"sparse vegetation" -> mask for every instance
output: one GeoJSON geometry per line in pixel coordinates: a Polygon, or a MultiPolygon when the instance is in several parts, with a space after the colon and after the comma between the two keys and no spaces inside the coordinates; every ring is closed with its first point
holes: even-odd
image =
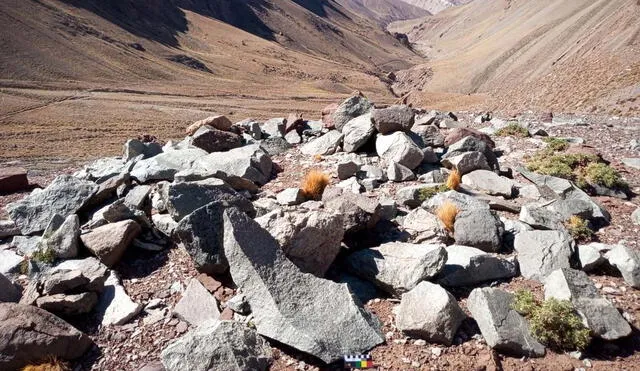
{"type": "Polygon", "coordinates": [[[525,138],[530,136],[528,129],[522,126],[516,122],[511,122],[504,127],[496,131],[495,135],[500,136],[512,136],[521,138],[525,138]]]}
{"type": "Polygon", "coordinates": [[[565,223],[566,228],[575,240],[582,241],[589,241],[593,238],[594,232],[589,226],[589,222],[585,220],[578,216],[574,215],[565,223]]]}
{"type": "Polygon", "coordinates": [[[452,170],[448,176],[446,183],[445,182],[446,186],[449,190],[457,190],[459,186],[461,183],[461,175],[459,171],[455,169],[453,170],[452,170]]]}
{"type": "Polygon", "coordinates": [[[51,249],[47,248],[42,248],[33,253],[32,258],[34,260],[41,263],[50,264],[54,262],[56,258],[56,254],[54,253],[56,252],[51,249]]]}
{"type": "Polygon", "coordinates": [[[27,275],[29,272],[30,265],[30,261],[29,259],[25,257],[20,263],[19,268],[20,274],[25,275],[27,275]]]}
{"type": "Polygon", "coordinates": [[[515,299],[512,308],[527,318],[531,328],[532,335],[542,343],[555,350],[582,350],[586,348],[590,341],[590,333],[589,329],[585,327],[570,301],[563,300],[559,300],[552,298],[539,303],[530,291],[520,290],[515,295],[515,299]]]}
{"type": "Polygon", "coordinates": [[[624,190],[628,189],[628,184],[624,181],[616,170],[610,166],[603,163],[590,163],[585,170],[585,177],[589,183],[598,185],[613,189],[620,189],[624,190]]]}
{"type": "Polygon", "coordinates": [[[330,183],[330,179],[328,175],[320,171],[316,170],[312,170],[305,175],[300,188],[307,199],[319,200],[321,198],[325,188],[330,183]]]}
{"type": "Polygon", "coordinates": [[[457,215],[459,211],[456,205],[450,201],[446,201],[437,209],[436,214],[441,222],[449,232],[453,233],[454,229],[455,220],[457,215]]]}
{"type": "Polygon", "coordinates": [[[565,151],[568,147],[569,149],[569,142],[565,139],[553,137],[545,137],[543,142],[547,143],[546,151],[565,151]]]}
{"type": "Polygon", "coordinates": [[[52,356],[47,362],[41,364],[35,365],[29,365],[24,367],[21,371],[69,371],[70,369],[67,364],[58,359],[52,356]]]}
{"type": "Polygon", "coordinates": [[[443,184],[438,186],[432,187],[425,187],[419,190],[418,193],[418,198],[420,202],[424,202],[424,201],[429,199],[436,195],[436,194],[448,191],[450,189],[445,185],[443,184]]]}

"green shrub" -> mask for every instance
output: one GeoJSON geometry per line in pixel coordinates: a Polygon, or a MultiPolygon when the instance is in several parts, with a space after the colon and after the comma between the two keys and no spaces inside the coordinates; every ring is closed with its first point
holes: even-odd
{"type": "Polygon", "coordinates": [[[496,131],[496,136],[512,136],[516,137],[525,138],[530,136],[528,129],[515,122],[511,122],[513,123],[508,123],[508,125],[496,131]]]}
{"type": "Polygon", "coordinates": [[[581,176],[577,170],[586,166],[591,163],[601,161],[597,156],[589,154],[554,154],[544,150],[537,153],[529,159],[526,163],[527,168],[531,171],[575,181],[581,176]]]}
{"type": "Polygon", "coordinates": [[[588,222],[580,217],[573,215],[565,224],[566,228],[575,240],[582,241],[589,241],[593,238],[594,232],[589,226],[588,222]]]}
{"type": "Polygon", "coordinates": [[[418,191],[418,199],[420,202],[424,202],[424,201],[429,199],[436,195],[436,194],[448,191],[450,189],[444,184],[441,185],[433,187],[427,187],[423,188],[418,191]]]}
{"type": "Polygon", "coordinates": [[[19,268],[20,274],[25,275],[29,274],[30,266],[30,262],[28,258],[24,258],[20,263],[19,268]]]}
{"type": "Polygon", "coordinates": [[[586,348],[590,341],[590,333],[589,329],[585,327],[570,301],[562,300],[551,298],[540,303],[529,290],[520,290],[516,292],[512,308],[527,318],[529,322],[532,335],[539,341],[545,345],[555,350],[582,350],[586,348]]]}
{"type": "Polygon", "coordinates": [[[544,138],[544,142],[548,144],[547,145],[546,149],[549,151],[558,151],[558,152],[566,150],[569,146],[569,142],[565,139],[552,137],[546,137],[548,138],[544,138]]]}
{"type": "Polygon", "coordinates": [[[33,253],[32,258],[34,260],[41,263],[50,264],[54,262],[56,258],[56,255],[54,250],[47,248],[43,248],[33,253]]]}
{"type": "Polygon", "coordinates": [[[619,173],[615,169],[608,165],[603,163],[590,163],[585,169],[585,177],[589,183],[590,183],[614,189],[627,189],[628,185],[621,177],[619,173]]]}

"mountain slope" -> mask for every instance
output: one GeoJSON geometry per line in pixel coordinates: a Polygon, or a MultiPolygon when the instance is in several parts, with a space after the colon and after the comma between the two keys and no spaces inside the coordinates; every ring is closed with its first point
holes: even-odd
{"type": "Polygon", "coordinates": [[[386,25],[392,22],[419,18],[432,14],[425,9],[415,6],[403,1],[395,0],[337,0],[341,5],[352,12],[377,21],[382,25],[386,25]]]}
{"type": "Polygon", "coordinates": [[[432,14],[436,14],[448,8],[455,6],[462,5],[468,3],[473,0],[399,0],[419,8],[426,10],[432,14]]]}
{"type": "Polygon", "coordinates": [[[404,81],[394,87],[398,92],[405,93],[411,90],[457,93],[488,93],[498,99],[497,107],[520,109],[551,109],[565,111],[608,111],[616,113],[638,113],[637,99],[640,92],[640,4],[635,0],[540,0],[536,1],[518,0],[490,0],[482,2],[473,2],[464,7],[454,8],[428,18],[408,32],[409,39],[418,50],[430,58],[430,62],[400,74],[404,81]]]}

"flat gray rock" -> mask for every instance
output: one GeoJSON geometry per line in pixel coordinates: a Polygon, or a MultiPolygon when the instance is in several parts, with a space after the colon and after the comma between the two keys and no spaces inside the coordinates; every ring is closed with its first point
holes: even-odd
{"type": "Polygon", "coordinates": [[[502,236],[504,233],[504,225],[493,211],[485,209],[478,208],[474,209],[463,210],[457,214],[454,225],[454,237],[456,244],[474,247],[487,252],[498,252],[502,247],[502,236]]]}
{"type": "Polygon", "coordinates": [[[435,215],[424,209],[420,208],[416,208],[407,214],[402,221],[402,225],[405,230],[411,234],[413,242],[418,243],[432,242],[443,243],[448,239],[447,234],[441,224],[439,219],[435,215]]]}
{"type": "Polygon", "coordinates": [[[109,267],[118,263],[120,259],[133,240],[137,235],[141,233],[141,228],[139,224],[132,220],[125,220],[119,222],[107,224],[103,226],[94,229],[88,233],[81,235],[81,239],[86,248],[97,257],[104,264],[109,267]]]}
{"type": "Polygon", "coordinates": [[[438,283],[450,287],[472,287],[481,283],[510,278],[517,276],[519,272],[518,264],[511,259],[504,259],[472,247],[456,245],[446,246],[447,256],[447,260],[443,268],[438,277],[438,283]]]}
{"type": "Polygon", "coordinates": [[[224,250],[229,262],[231,275],[238,288],[246,297],[251,307],[255,325],[259,334],[315,356],[328,363],[342,359],[345,354],[361,354],[384,341],[378,320],[358,305],[347,286],[318,278],[310,274],[303,273],[285,257],[276,240],[245,214],[233,208],[224,211],[224,250]]]}
{"type": "Polygon", "coordinates": [[[70,260],[66,260],[53,267],[50,272],[53,273],[59,271],[72,271],[77,270],[81,272],[83,276],[87,278],[89,281],[86,285],[86,289],[90,291],[100,292],[103,291],[104,286],[109,274],[108,268],[95,257],[87,257],[89,258],[70,260]]]}
{"type": "Polygon", "coordinates": [[[204,150],[209,153],[214,152],[221,152],[240,147],[242,144],[241,136],[228,131],[219,130],[207,125],[204,125],[195,132],[192,137],[192,145],[204,150]]]}
{"type": "Polygon", "coordinates": [[[460,174],[464,175],[477,170],[489,170],[491,169],[483,153],[475,151],[461,153],[456,156],[451,156],[442,160],[442,165],[448,168],[457,170],[460,174]]]}
{"type": "Polygon", "coordinates": [[[390,181],[397,182],[402,182],[406,181],[415,180],[416,177],[412,170],[403,165],[396,163],[390,163],[387,169],[387,177],[390,181]]]}
{"type": "Polygon", "coordinates": [[[527,320],[511,308],[514,298],[513,294],[496,288],[477,288],[472,291],[467,300],[467,307],[476,321],[485,340],[490,347],[501,353],[518,357],[541,357],[545,355],[545,347],[532,337],[527,320]]]}
{"type": "Polygon", "coordinates": [[[0,250],[0,274],[19,273],[19,267],[24,259],[23,257],[10,250],[0,250]]]}
{"type": "Polygon", "coordinates": [[[376,109],[371,110],[371,121],[374,123],[376,130],[382,134],[388,134],[397,131],[402,131],[409,132],[414,124],[415,115],[411,107],[404,105],[394,105],[386,108],[376,109]]]}
{"type": "Polygon", "coordinates": [[[278,193],[276,197],[276,201],[281,205],[287,206],[291,206],[298,205],[305,201],[305,196],[300,188],[288,188],[278,193]]]}
{"type": "Polygon", "coordinates": [[[173,311],[174,315],[194,326],[199,326],[209,321],[217,320],[220,315],[217,302],[214,296],[196,279],[192,278],[183,294],[181,299],[176,305],[173,311]]]}
{"type": "Polygon", "coordinates": [[[59,315],[64,315],[71,316],[85,314],[91,312],[98,302],[98,295],[93,292],[85,292],[78,294],[57,294],[41,297],[36,300],[36,305],[40,308],[59,315]]]}
{"type": "Polygon", "coordinates": [[[570,259],[573,253],[574,242],[568,234],[558,231],[526,231],[515,236],[514,247],[517,254],[517,258],[522,276],[526,278],[541,281],[549,274],[553,271],[557,269],[570,267],[570,259]]]}
{"type": "Polygon", "coordinates": [[[423,207],[435,212],[438,208],[447,202],[450,202],[457,206],[458,210],[484,209],[489,211],[490,207],[488,202],[460,192],[454,191],[446,191],[448,192],[439,193],[425,202],[423,207]]]}
{"type": "Polygon", "coordinates": [[[640,253],[636,250],[620,245],[618,245],[610,251],[605,254],[605,257],[611,265],[617,268],[621,273],[626,283],[635,288],[640,288],[640,253]]]}
{"type": "Polygon", "coordinates": [[[33,237],[25,236],[14,236],[10,244],[10,246],[14,247],[21,255],[26,256],[31,256],[40,249],[40,245],[41,237],[37,236],[31,236],[33,237]]]}
{"type": "Polygon", "coordinates": [[[474,189],[489,195],[501,196],[507,198],[512,198],[514,191],[514,182],[510,178],[502,177],[491,171],[485,170],[476,170],[465,174],[462,178],[462,184],[467,185],[474,189]]]}
{"type": "Polygon", "coordinates": [[[78,254],[79,249],[80,225],[79,218],[77,215],[73,214],[64,219],[61,217],[59,218],[63,220],[62,224],[53,229],[48,228],[43,235],[40,245],[44,249],[49,249],[53,251],[58,258],[66,259],[75,258],[78,254]]]}
{"type": "Polygon", "coordinates": [[[336,129],[342,131],[344,126],[351,120],[355,118],[370,112],[374,105],[365,97],[359,95],[355,95],[348,98],[341,103],[333,113],[330,121],[332,122],[336,129]]]}
{"type": "Polygon", "coordinates": [[[84,276],[81,270],[53,270],[48,272],[41,278],[42,286],[42,294],[47,295],[63,294],[79,288],[86,288],[90,281],[87,277],[84,276]]]}
{"type": "Polygon", "coordinates": [[[411,139],[405,132],[394,132],[386,135],[379,134],[376,139],[376,151],[378,155],[388,163],[398,163],[412,170],[419,166],[425,157],[422,151],[411,139]]]}
{"type": "Polygon", "coordinates": [[[300,151],[304,154],[309,156],[322,155],[330,155],[336,153],[340,147],[342,143],[344,135],[340,131],[336,130],[332,130],[322,136],[311,141],[307,143],[300,147],[300,151]]]}
{"type": "Polygon", "coordinates": [[[143,305],[136,303],[129,297],[114,271],[111,272],[105,283],[103,292],[100,296],[96,311],[100,319],[103,326],[118,325],[122,325],[126,323],[138,314],[143,309],[143,305]]]}
{"type": "Polygon", "coordinates": [[[529,204],[522,206],[519,217],[520,221],[525,223],[536,229],[553,230],[565,230],[563,223],[563,219],[562,215],[543,206],[536,204],[529,204]]]}
{"type": "Polygon", "coordinates": [[[348,122],[346,124],[342,130],[344,134],[344,151],[350,153],[355,152],[368,142],[375,133],[375,128],[371,118],[371,114],[368,113],[352,119],[348,122]]]}
{"type": "Polygon", "coordinates": [[[201,149],[196,148],[194,149],[184,149],[167,151],[151,158],[145,159],[137,162],[130,173],[131,177],[136,179],[141,183],[145,183],[151,181],[158,181],[162,180],[173,181],[175,174],[181,171],[186,170],[191,168],[196,160],[207,155],[207,152],[201,149]]]}
{"type": "Polygon", "coordinates": [[[374,283],[381,289],[393,295],[398,296],[414,288],[419,282],[433,278],[443,269],[447,256],[444,245],[411,244],[396,242],[384,244],[378,247],[360,250],[349,255],[345,261],[349,272],[374,283]]]}
{"type": "Polygon", "coordinates": [[[143,159],[150,158],[162,153],[162,147],[159,143],[149,142],[151,143],[146,143],[136,139],[130,139],[124,144],[123,153],[123,161],[129,161],[136,158],[141,155],[143,159]]]}
{"type": "Polygon", "coordinates": [[[271,175],[273,164],[268,154],[261,148],[259,144],[253,144],[230,150],[231,151],[213,153],[198,159],[194,163],[193,168],[199,172],[213,174],[221,172],[229,176],[235,176],[247,179],[259,185],[267,183],[271,175]]]}
{"type": "Polygon", "coordinates": [[[625,166],[630,167],[634,169],[640,169],[640,158],[623,158],[622,161],[625,166]]]}
{"type": "Polygon", "coordinates": [[[606,262],[606,258],[602,254],[599,248],[593,244],[588,244],[586,245],[579,245],[577,248],[577,256],[583,271],[590,272],[600,267],[604,263],[606,262]]]}

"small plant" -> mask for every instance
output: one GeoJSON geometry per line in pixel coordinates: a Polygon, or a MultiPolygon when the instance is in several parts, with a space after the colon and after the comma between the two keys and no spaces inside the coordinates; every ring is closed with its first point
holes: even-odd
{"type": "Polygon", "coordinates": [[[544,150],[532,156],[526,163],[528,170],[537,172],[541,174],[553,176],[562,178],[576,182],[582,188],[586,185],[581,170],[591,163],[600,161],[599,157],[591,154],[555,154],[549,151],[544,150]]]}
{"type": "Polygon", "coordinates": [[[313,156],[314,162],[321,162],[323,158],[322,157],[321,155],[317,154],[313,156]]]}
{"type": "Polygon", "coordinates": [[[67,364],[58,359],[52,356],[47,362],[41,364],[35,365],[29,365],[24,367],[21,371],[69,371],[70,369],[67,364]]]}
{"type": "Polygon", "coordinates": [[[498,136],[512,136],[516,137],[525,138],[530,136],[528,129],[522,126],[516,122],[512,122],[505,126],[494,133],[498,136]]]}
{"type": "Polygon", "coordinates": [[[603,163],[590,163],[585,169],[585,178],[589,183],[598,185],[613,189],[621,189],[625,190],[628,189],[628,184],[622,179],[620,175],[615,169],[608,165],[603,163]]]}
{"type": "Polygon", "coordinates": [[[330,183],[330,179],[328,175],[320,171],[316,170],[312,170],[305,175],[300,188],[307,199],[320,200],[326,186],[330,183]]]}
{"type": "Polygon", "coordinates": [[[441,222],[449,232],[453,233],[454,229],[455,220],[457,215],[459,211],[456,205],[449,201],[445,201],[436,211],[437,216],[441,222]]]}
{"type": "Polygon", "coordinates": [[[56,258],[56,255],[54,250],[49,248],[42,248],[33,253],[32,258],[35,261],[47,264],[50,264],[54,262],[56,258]]]}
{"type": "Polygon", "coordinates": [[[593,238],[594,232],[589,226],[589,222],[574,214],[565,224],[566,228],[575,240],[582,241],[589,241],[593,238]]]}
{"type": "Polygon", "coordinates": [[[26,275],[29,273],[30,267],[30,261],[26,256],[20,263],[19,268],[20,274],[25,275],[26,275]]]}
{"type": "Polygon", "coordinates": [[[586,348],[590,341],[590,333],[589,329],[585,327],[570,301],[560,300],[553,298],[540,302],[536,299],[530,291],[524,290],[520,290],[515,293],[515,298],[512,304],[512,308],[527,318],[531,328],[531,333],[538,341],[555,350],[582,350],[586,348]]]}
{"type": "Polygon", "coordinates": [[[461,183],[461,176],[460,172],[456,169],[453,169],[448,176],[446,183],[445,182],[446,186],[449,190],[457,190],[459,186],[461,183]]]}
{"type": "Polygon", "coordinates": [[[558,152],[565,151],[569,146],[569,142],[565,139],[553,137],[546,137],[548,138],[544,138],[544,142],[548,144],[547,145],[546,149],[549,151],[558,152]]]}
{"type": "Polygon", "coordinates": [[[418,199],[420,202],[424,202],[424,201],[429,199],[436,195],[436,194],[448,191],[449,189],[445,184],[433,187],[427,187],[421,188],[418,192],[418,199]]]}

